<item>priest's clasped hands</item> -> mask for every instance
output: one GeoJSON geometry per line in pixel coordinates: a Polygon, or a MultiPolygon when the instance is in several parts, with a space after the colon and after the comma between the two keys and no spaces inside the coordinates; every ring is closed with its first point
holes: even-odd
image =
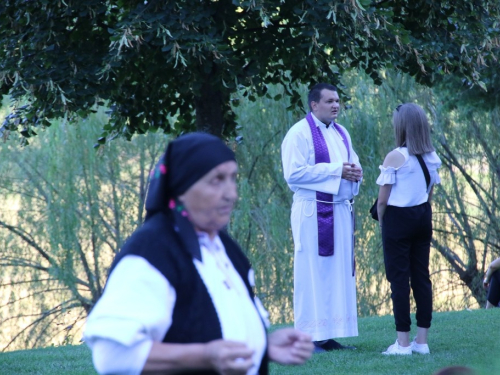
{"type": "Polygon", "coordinates": [[[343,162],[342,178],[352,182],[359,182],[361,179],[363,175],[363,171],[360,166],[357,166],[357,165],[353,163],[349,163],[345,162],[344,164],[343,162]]]}

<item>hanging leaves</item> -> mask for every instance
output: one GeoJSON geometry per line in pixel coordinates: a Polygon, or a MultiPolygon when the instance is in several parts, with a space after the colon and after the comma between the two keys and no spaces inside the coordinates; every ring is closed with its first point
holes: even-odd
{"type": "MultiPolygon", "coordinates": [[[[89,115],[98,101],[105,100],[112,106],[110,126],[103,130],[103,136],[129,138],[134,134],[162,129],[175,132],[188,131],[208,127],[209,131],[226,135],[234,134],[235,120],[229,105],[230,95],[243,86],[256,95],[262,95],[265,85],[298,82],[308,84],[323,81],[339,84],[336,71],[342,73],[350,69],[363,69],[377,84],[381,84],[380,70],[388,66],[409,73],[421,83],[431,86],[445,74],[452,74],[482,88],[490,89],[487,67],[495,66],[499,48],[499,1],[393,1],[346,0],[333,2],[325,0],[227,0],[204,2],[93,0],[82,2],[43,2],[41,12],[39,1],[7,0],[0,3],[0,93],[10,95],[13,101],[12,117],[30,121],[26,114],[33,113],[42,120],[31,126],[44,127],[53,118],[89,115]],[[205,101],[219,95],[219,99],[204,107],[205,101]],[[167,119],[176,115],[175,125],[167,119]],[[20,103],[28,105],[20,111],[20,103]]],[[[21,132],[23,128],[10,120],[2,124],[3,130],[21,132]]],[[[291,105],[296,104],[300,94],[290,87],[291,105]]]]}

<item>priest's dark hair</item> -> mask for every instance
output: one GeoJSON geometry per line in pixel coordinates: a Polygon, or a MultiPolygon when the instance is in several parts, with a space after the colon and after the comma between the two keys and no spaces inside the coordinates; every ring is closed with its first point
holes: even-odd
{"type": "Polygon", "coordinates": [[[325,89],[330,91],[334,91],[337,92],[337,88],[334,86],[330,84],[326,83],[318,83],[311,88],[308,95],[308,100],[309,110],[312,111],[311,103],[314,102],[319,102],[321,98],[321,91],[325,89]]]}

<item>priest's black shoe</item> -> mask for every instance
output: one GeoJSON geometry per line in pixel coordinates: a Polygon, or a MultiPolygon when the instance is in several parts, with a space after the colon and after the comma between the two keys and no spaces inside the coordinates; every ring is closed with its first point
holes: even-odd
{"type": "Polygon", "coordinates": [[[352,346],[343,345],[336,341],[332,339],[328,339],[330,340],[322,341],[317,341],[313,342],[316,347],[319,348],[326,350],[324,351],[343,350],[356,350],[356,347],[352,346]]]}
{"type": "Polygon", "coordinates": [[[326,353],[327,351],[320,346],[315,342],[313,342],[314,344],[314,348],[313,353],[316,354],[322,353],[326,353]]]}

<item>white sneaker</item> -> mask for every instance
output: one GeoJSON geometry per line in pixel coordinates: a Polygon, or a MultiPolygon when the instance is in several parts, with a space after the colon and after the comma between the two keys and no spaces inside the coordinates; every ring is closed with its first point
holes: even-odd
{"type": "Polygon", "coordinates": [[[407,347],[403,347],[399,345],[398,341],[396,340],[395,344],[389,346],[387,350],[381,354],[386,355],[412,355],[412,349],[411,345],[407,347]]]}
{"type": "Polygon", "coordinates": [[[412,352],[416,352],[422,354],[430,354],[430,350],[429,349],[428,344],[419,344],[414,340],[413,340],[410,345],[412,352]]]}

